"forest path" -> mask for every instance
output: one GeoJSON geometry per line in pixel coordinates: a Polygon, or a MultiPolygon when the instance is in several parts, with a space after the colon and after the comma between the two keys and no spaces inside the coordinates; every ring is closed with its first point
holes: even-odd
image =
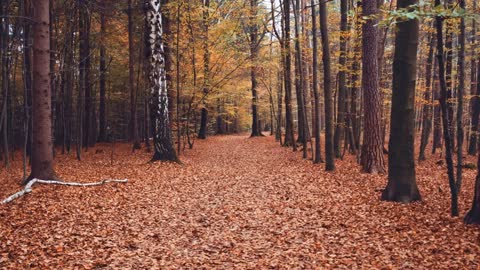
{"type": "MultiPolygon", "coordinates": [[[[83,162],[76,162],[72,156],[58,156],[57,170],[66,179],[86,182],[106,178],[129,178],[129,184],[115,184],[92,188],[37,186],[32,193],[6,206],[0,206],[0,268],[18,269],[27,267],[97,269],[219,268],[319,268],[370,269],[374,268],[431,269],[474,269],[480,265],[479,229],[463,226],[459,218],[448,218],[448,194],[438,191],[438,185],[432,186],[425,167],[418,168],[420,188],[425,202],[407,205],[379,202],[379,190],[385,185],[386,177],[361,174],[351,157],[337,163],[337,172],[325,173],[323,164],[314,165],[289,149],[279,147],[272,137],[250,138],[243,136],[219,136],[196,142],[195,148],[181,156],[183,164],[147,163],[151,153],[138,152],[132,155],[129,146],[121,145],[116,149],[114,164],[110,164],[110,145],[101,145],[85,153],[83,162]]],[[[0,191],[2,197],[19,188],[10,184],[6,190],[0,191]]],[[[5,173],[1,177],[19,177],[5,173]]],[[[448,190],[446,185],[440,185],[441,189],[448,190]]],[[[463,210],[468,202],[462,201],[463,210]]]]}

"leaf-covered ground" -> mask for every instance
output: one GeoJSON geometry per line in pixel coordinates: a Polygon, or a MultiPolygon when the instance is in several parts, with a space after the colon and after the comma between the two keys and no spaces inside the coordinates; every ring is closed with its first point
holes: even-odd
{"type": "MultiPolygon", "coordinates": [[[[379,198],[381,189],[385,186],[387,176],[373,176],[361,173],[352,156],[337,162],[337,172],[324,173],[324,165],[314,165],[289,149],[281,148],[271,137],[250,139],[244,136],[211,137],[206,141],[196,143],[194,150],[188,151],[182,157],[183,164],[148,163],[151,154],[141,151],[131,155],[130,145],[117,145],[112,166],[110,145],[101,145],[85,153],[82,162],[75,161],[74,155],[57,157],[57,171],[64,180],[90,182],[106,178],[129,178],[129,183],[86,188],[53,186],[35,186],[33,192],[7,205],[0,205],[0,269],[137,269],[184,268],[257,269],[261,268],[374,269],[478,269],[480,265],[480,227],[464,226],[461,219],[449,217],[449,192],[444,165],[436,165],[438,155],[417,166],[417,178],[423,198],[423,202],[407,205],[381,202],[379,198]]],[[[11,169],[2,171],[0,175],[0,199],[4,198],[20,189],[21,163],[18,156],[11,169]]],[[[466,170],[461,202],[462,216],[470,206],[475,170],[466,170]]]]}

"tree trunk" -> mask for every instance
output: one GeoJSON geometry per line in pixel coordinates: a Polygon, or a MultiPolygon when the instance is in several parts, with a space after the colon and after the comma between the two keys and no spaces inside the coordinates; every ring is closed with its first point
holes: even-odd
{"type": "Polygon", "coordinates": [[[99,90],[100,94],[99,103],[99,134],[98,141],[103,142],[107,141],[106,127],[107,123],[106,118],[106,65],[106,48],[105,44],[106,40],[106,21],[105,10],[106,6],[105,4],[105,0],[102,0],[101,4],[100,17],[100,53],[99,81],[99,90]]]}
{"type": "MultiPolygon", "coordinates": [[[[417,55],[419,24],[417,19],[412,20],[397,22],[393,68],[392,101],[389,149],[388,176],[388,183],[386,188],[382,194],[382,200],[402,202],[407,203],[420,200],[421,198],[416,182],[414,154],[414,140],[415,136],[414,117],[414,103],[416,79],[417,55]]],[[[397,9],[410,8],[410,6],[418,3],[418,0],[407,0],[397,2],[397,9]]]]}
{"type": "Polygon", "coordinates": [[[147,55],[149,60],[149,88],[151,89],[150,114],[154,140],[154,153],[152,161],[179,161],[173,145],[172,132],[170,124],[169,113],[167,89],[167,82],[165,64],[165,53],[163,45],[163,39],[162,16],[160,12],[161,5],[158,0],[146,0],[145,4],[147,25],[148,25],[147,31],[150,33],[146,41],[148,45],[147,55]]]}
{"type": "Polygon", "coordinates": [[[472,110],[471,129],[470,140],[469,151],[468,151],[470,155],[474,155],[476,151],[475,149],[475,151],[471,148],[477,148],[479,144],[478,141],[478,129],[479,125],[480,109],[480,86],[478,78],[480,78],[480,58],[477,63],[477,74],[476,89],[476,93],[472,98],[472,110]]]}
{"type": "MultiPolygon", "coordinates": [[[[132,147],[133,151],[141,148],[139,135],[138,128],[137,114],[136,105],[136,89],[134,85],[134,76],[135,72],[134,68],[135,56],[133,22],[133,17],[132,0],[128,0],[128,32],[129,54],[129,79],[130,101],[130,139],[133,143],[132,147]]],[[[174,101],[170,100],[168,101],[171,103],[174,101]]]]}
{"type": "MultiPolygon", "coordinates": [[[[477,113],[476,118],[474,114],[476,107],[480,107],[479,100],[478,96],[480,93],[477,86],[477,81],[480,77],[476,76],[477,72],[476,65],[476,53],[475,49],[476,39],[476,19],[474,18],[472,19],[471,38],[471,63],[470,61],[471,69],[470,74],[471,80],[470,89],[470,93],[472,97],[470,101],[470,111],[471,115],[470,132],[469,136],[470,136],[468,148],[468,155],[475,155],[477,150],[478,144],[477,140],[478,134],[477,135],[478,127],[478,119],[480,111],[480,108],[477,109],[477,113]]],[[[476,1],[473,1],[473,6],[472,10],[476,10],[476,1]]]]}
{"type": "MultiPolygon", "coordinates": [[[[364,110],[365,120],[363,141],[361,155],[361,164],[363,172],[372,173],[383,173],[385,170],[384,166],[382,137],[381,124],[381,104],[379,87],[378,82],[378,67],[377,46],[378,42],[377,38],[376,19],[369,19],[363,25],[363,33],[362,38],[363,42],[362,73],[362,86],[364,94],[364,110]]],[[[363,9],[363,14],[365,17],[376,16],[378,11],[376,0],[364,0],[362,5],[363,9]]]]}
{"type": "Polygon", "coordinates": [[[52,141],[51,102],[50,73],[50,53],[49,26],[50,22],[49,17],[49,0],[37,0],[33,2],[33,19],[34,23],[33,30],[34,35],[33,48],[33,109],[32,113],[33,121],[32,167],[31,174],[24,183],[25,185],[29,181],[35,178],[46,180],[57,180],[58,178],[54,170],[53,162],[52,141]]]}
{"type": "MultiPolygon", "coordinates": [[[[457,158],[456,185],[457,193],[459,193],[461,188],[462,180],[463,158],[463,143],[464,139],[463,118],[464,103],[465,81],[466,77],[465,72],[465,18],[461,16],[460,21],[460,33],[458,38],[460,46],[458,54],[458,78],[457,101],[457,148],[457,158]]],[[[460,0],[460,8],[465,10],[465,0],[460,0]]]]}
{"type": "MultiPolygon", "coordinates": [[[[445,73],[444,49],[443,34],[443,22],[444,18],[436,15],[437,44],[437,54],[439,69],[439,77],[441,94],[440,97],[440,102],[442,114],[443,131],[445,146],[445,157],[447,165],[447,170],[451,195],[451,216],[458,216],[458,199],[457,184],[455,178],[453,159],[453,136],[451,127],[452,123],[450,121],[450,107],[448,104],[448,99],[449,95],[448,90],[445,73]]],[[[440,0],[435,0],[435,6],[440,6],[440,0]]]]}
{"type": "Polygon", "coordinates": [[[426,146],[428,145],[428,140],[431,132],[432,122],[432,106],[431,102],[432,82],[432,71],[434,54],[435,38],[434,34],[430,35],[429,49],[426,67],[425,70],[425,84],[424,101],[422,116],[422,126],[421,141],[419,155],[419,161],[423,161],[426,160],[425,153],[426,146]]]}
{"type": "Polygon", "coordinates": [[[347,50],[348,28],[348,0],[340,0],[340,12],[341,16],[340,29],[340,53],[339,60],[338,83],[337,115],[337,119],[334,137],[334,147],[335,155],[338,159],[341,155],[341,151],[342,141],[344,139],[346,122],[346,97],[347,93],[346,78],[346,64],[347,50]]]}
{"type": "Polygon", "coordinates": [[[258,27],[255,22],[257,13],[257,0],[250,0],[250,30],[249,34],[250,42],[250,54],[251,62],[250,73],[251,81],[252,103],[252,126],[251,137],[263,136],[262,135],[259,124],[257,105],[258,107],[257,81],[256,72],[257,68],[256,66],[258,59],[258,50],[259,42],[258,27]]]}
{"type": "MultiPolygon", "coordinates": [[[[434,72],[433,85],[433,98],[435,103],[433,107],[434,107],[434,132],[433,137],[432,154],[435,154],[436,150],[437,149],[442,148],[442,127],[441,118],[440,113],[441,115],[441,110],[440,105],[438,101],[440,97],[440,89],[438,77],[438,72],[434,72]]],[[[434,71],[438,69],[438,61],[435,61],[434,70],[434,71]]]]}
{"type": "Polygon", "coordinates": [[[210,90],[210,59],[209,36],[209,16],[210,0],[203,0],[203,36],[203,45],[204,53],[203,57],[204,63],[204,79],[203,92],[204,96],[203,103],[203,107],[201,110],[201,116],[200,127],[198,135],[198,139],[206,139],[207,135],[208,114],[207,105],[205,100],[210,90]]]}
{"type": "Polygon", "coordinates": [[[9,15],[9,1],[3,1],[0,4],[0,13],[3,18],[3,21],[1,25],[0,32],[1,38],[0,36],[1,75],[1,82],[3,97],[1,112],[1,118],[0,122],[2,135],[1,136],[2,140],[2,144],[3,156],[5,167],[9,167],[9,157],[8,134],[8,121],[9,117],[7,116],[9,99],[10,77],[10,59],[11,59],[9,47],[10,32],[9,15]]]}
{"type": "MultiPolygon", "coordinates": [[[[477,175],[475,180],[474,191],[474,195],[471,208],[468,212],[463,221],[467,224],[480,224],[480,155],[478,155],[477,164],[477,175]]],[[[480,153],[480,149],[478,149],[479,154],[480,153]]]]}
{"type": "Polygon", "coordinates": [[[313,61],[313,75],[312,82],[314,98],[314,116],[311,117],[315,119],[315,124],[313,128],[314,132],[315,142],[315,148],[314,163],[318,163],[322,162],[321,152],[320,121],[320,98],[318,88],[318,49],[317,26],[317,18],[315,5],[315,1],[311,0],[312,26],[313,61]]]}
{"type": "Polygon", "coordinates": [[[89,8],[89,0],[82,0],[83,3],[80,7],[81,13],[82,15],[80,19],[83,20],[83,28],[81,31],[81,42],[83,49],[81,52],[81,57],[80,61],[84,62],[83,67],[83,78],[80,78],[83,80],[84,108],[83,135],[83,146],[87,148],[94,145],[95,140],[92,140],[91,132],[92,130],[92,109],[93,101],[91,85],[91,57],[90,40],[91,22],[91,18],[89,8]]]}
{"type": "Polygon", "coordinates": [[[302,60],[302,50],[300,42],[301,41],[300,32],[300,24],[299,20],[300,14],[300,1],[296,0],[294,8],[295,42],[295,85],[297,100],[298,129],[298,142],[302,143],[303,151],[303,158],[307,158],[307,141],[306,126],[308,123],[306,117],[306,111],[304,99],[304,80],[305,82],[304,73],[304,68],[302,60]]]}
{"type": "Polygon", "coordinates": [[[325,145],[326,167],[326,171],[333,171],[335,168],[334,152],[333,137],[333,106],[331,82],[331,63],[329,43],[328,24],[328,18],[326,2],[321,0],[320,5],[320,29],[322,40],[322,55],[324,70],[324,91],[325,113],[325,145]]]}
{"type": "Polygon", "coordinates": [[[167,87],[169,116],[171,128],[172,126],[174,117],[173,117],[175,109],[175,90],[173,86],[172,80],[174,71],[173,64],[173,35],[172,28],[173,22],[172,18],[173,10],[170,4],[172,0],[158,0],[161,1],[162,8],[160,11],[162,15],[162,21],[164,37],[165,64],[166,72],[166,77],[167,87]]]}
{"type": "Polygon", "coordinates": [[[291,70],[291,61],[290,38],[290,0],[283,0],[284,8],[284,12],[283,16],[284,20],[284,37],[285,65],[284,69],[285,75],[284,74],[285,86],[285,96],[286,118],[286,129],[285,133],[284,146],[293,146],[294,149],[296,149],[296,144],[294,140],[293,118],[292,109],[291,99],[292,93],[291,70]]]}

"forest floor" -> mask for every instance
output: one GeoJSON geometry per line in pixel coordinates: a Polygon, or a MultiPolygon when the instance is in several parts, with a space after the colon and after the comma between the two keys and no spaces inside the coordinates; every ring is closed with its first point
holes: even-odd
{"type": "MultiPolygon", "coordinates": [[[[106,178],[129,178],[128,184],[114,183],[88,188],[40,185],[34,187],[33,192],[6,205],[0,205],[0,269],[156,269],[160,268],[279,269],[301,268],[334,269],[478,269],[480,265],[480,227],[462,225],[462,217],[452,218],[449,213],[449,192],[445,166],[435,164],[441,158],[437,155],[417,166],[417,181],[423,197],[423,202],[406,205],[379,201],[380,194],[386,183],[386,175],[374,176],[361,173],[352,155],[337,163],[336,173],[324,172],[324,164],[315,165],[309,160],[302,160],[301,154],[279,146],[272,137],[250,139],[245,136],[219,136],[196,142],[194,149],[185,151],[181,158],[183,164],[148,163],[151,154],[141,150],[132,155],[129,144],[117,144],[112,165],[110,144],[99,145],[85,153],[81,162],[75,160],[74,154],[57,156],[57,172],[66,181],[91,182],[106,178]]],[[[11,168],[0,172],[0,200],[20,189],[21,162],[18,156],[11,168]]],[[[470,208],[475,170],[466,170],[460,202],[461,216],[470,208]]]]}

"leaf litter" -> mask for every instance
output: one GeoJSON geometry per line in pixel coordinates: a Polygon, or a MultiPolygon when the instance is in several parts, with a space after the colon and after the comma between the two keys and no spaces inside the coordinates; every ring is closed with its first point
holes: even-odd
{"type": "MultiPolygon", "coordinates": [[[[121,144],[116,145],[113,164],[110,157],[111,145],[101,144],[83,154],[83,161],[77,161],[73,155],[57,155],[56,171],[65,181],[88,182],[109,178],[118,179],[129,178],[129,183],[91,187],[35,186],[33,192],[9,204],[0,206],[0,269],[163,269],[167,268],[270,269],[478,269],[480,265],[480,231],[479,227],[463,225],[461,218],[450,218],[448,185],[445,167],[437,164],[438,155],[417,165],[417,181],[424,201],[407,205],[380,201],[380,191],[386,184],[386,175],[371,175],[361,173],[353,155],[337,162],[337,169],[334,173],[324,171],[324,165],[313,165],[310,160],[301,160],[301,154],[279,146],[271,137],[250,139],[244,136],[219,136],[196,142],[196,147],[180,156],[183,164],[149,163],[151,154],[142,150],[131,155],[131,145],[121,144]]],[[[11,168],[0,172],[0,199],[20,190],[21,158],[17,156],[11,168]]],[[[465,170],[460,205],[463,215],[470,207],[476,170],[465,170]]]]}

